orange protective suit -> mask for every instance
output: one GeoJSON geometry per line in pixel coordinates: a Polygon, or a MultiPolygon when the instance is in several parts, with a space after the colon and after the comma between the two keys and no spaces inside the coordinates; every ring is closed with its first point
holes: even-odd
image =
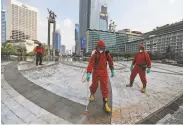
{"type": "Polygon", "coordinates": [[[147,83],[146,76],[146,72],[145,68],[144,70],[140,67],[144,64],[148,65],[147,66],[147,68],[151,68],[151,61],[149,55],[146,51],[141,52],[137,53],[132,63],[132,65],[135,65],[132,71],[130,78],[130,83],[134,83],[133,82],[137,74],[139,74],[141,80],[143,84],[146,84],[147,83]]]}
{"type": "Polygon", "coordinates": [[[37,66],[39,62],[39,65],[42,65],[43,56],[44,52],[44,48],[40,46],[42,45],[40,43],[39,46],[37,46],[34,50],[34,51],[36,55],[36,64],[37,66]]]}
{"type": "Polygon", "coordinates": [[[113,63],[110,53],[107,54],[107,57],[105,52],[101,53],[100,54],[97,50],[92,56],[90,59],[87,70],[87,73],[92,73],[92,83],[90,87],[90,90],[91,94],[95,94],[96,91],[98,87],[98,82],[100,79],[100,89],[102,94],[104,98],[108,98],[108,78],[107,65],[107,61],[109,62],[109,66],[111,70],[114,69],[113,64],[113,63]],[[93,69],[93,73],[92,71],[93,69]]]}
{"type": "Polygon", "coordinates": [[[34,50],[34,51],[36,54],[41,53],[41,54],[45,52],[44,51],[43,47],[37,46],[34,50]]]}

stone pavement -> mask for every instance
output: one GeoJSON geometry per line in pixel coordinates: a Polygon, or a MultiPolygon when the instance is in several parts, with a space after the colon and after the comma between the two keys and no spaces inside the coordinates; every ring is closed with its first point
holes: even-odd
{"type": "MultiPolygon", "coordinates": [[[[111,122],[111,116],[112,116],[110,112],[110,114],[106,114],[108,113],[104,112],[103,107],[103,101],[102,97],[103,98],[100,91],[100,86],[99,86],[95,95],[95,101],[89,103],[88,108],[88,114],[87,118],[88,122],[86,123],[91,124],[110,124],[111,122]]],[[[109,106],[111,107],[112,110],[112,91],[110,81],[109,82],[109,99],[108,97],[109,101],[108,99],[109,106]]]]}
{"type": "Polygon", "coordinates": [[[76,123],[79,122],[83,115],[84,109],[85,111],[85,106],[74,102],[50,92],[39,86],[29,81],[21,75],[19,71],[17,69],[17,63],[15,62],[10,64],[9,64],[6,66],[4,71],[5,79],[8,83],[11,86],[18,92],[26,98],[28,99],[40,107],[58,116],[63,119],[72,123],[76,123]]]}
{"type": "MultiPolygon", "coordinates": [[[[5,80],[3,80],[8,82],[7,85],[9,85],[13,88],[9,91],[17,92],[16,91],[20,93],[18,96],[21,104],[23,102],[26,108],[23,109],[26,110],[31,110],[30,107],[27,107],[31,101],[31,103],[37,106],[37,111],[42,110],[44,110],[44,112],[49,112],[49,114],[55,116],[58,120],[54,121],[50,118],[49,120],[45,121],[45,119],[40,116],[37,116],[33,118],[39,119],[40,120],[30,121],[26,121],[21,119],[17,121],[12,120],[10,119],[6,119],[8,120],[1,123],[9,123],[7,122],[16,123],[67,123],[110,123],[111,115],[112,114],[106,114],[102,108],[102,99],[100,91],[98,90],[96,94],[96,98],[94,102],[88,104],[88,114],[86,118],[83,118],[83,113],[85,110],[85,106],[81,104],[72,101],[57,95],[35,84],[23,77],[19,71],[18,71],[16,66],[17,64],[18,63],[14,62],[7,65],[4,70],[5,80]],[[23,96],[21,98],[20,95],[21,95],[23,96]]],[[[109,103],[112,108],[112,103],[111,86],[110,88],[110,92],[109,103]]],[[[13,107],[12,112],[16,112],[13,114],[16,114],[17,110],[16,111],[13,107]]],[[[1,107],[6,109],[6,107],[2,101],[2,103],[3,107],[1,107]]],[[[5,92],[2,94],[6,96],[5,92]]],[[[33,68],[27,67],[32,70],[33,68]]],[[[38,114],[37,113],[36,111],[34,115],[38,114]]],[[[10,108],[12,107],[10,104],[10,108]]],[[[31,115],[31,119],[33,116],[31,115]]],[[[20,113],[22,113],[21,110],[20,113]]]]}
{"type": "Polygon", "coordinates": [[[166,115],[166,116],[157,122],[157,124],[183,124],[183,104],[182,104],[177,111],[174,112],[166,115]]]}
{"type": "MultiPolygon", "coordinates": [[[[20,94],[10,86],[4,78],[4,74],[1,74],[1,123],[4,124],[59,124],[63,123],[68,124],[70,123],[66,121],[61,118],[58,117],[40,107],[30,101],[20,94]]],[[[3,68],[5,67],[3,66],[2,66],[3,68]]],[[[13,83],[16,84],[16,83],[17,82],[13,83]]]]}
{"type": "Polygon", "coordinates": [[[180,96],[176,99],[170,103],[166,105],[160,109],[153,113],[148,117],[146,119],[140,120],[142,121],[138,123],[145,124],[156,124],[154,123],[161,124],[183,124],[183,95],[182,95],[180,96]]]}
{"type": "MultiPolygon", "coordinates": [[[[82,76],[76,74],[82,74],[82,72],[86,67],[81,65],[74,66],[70,63],[66,68],[63,64],[53,65],[47,68],[43,68],[35,69],[36,67],[26,66],[26,64],[20,64],[21,66],[25,65],[23,68],[18,66],[18,70],[16,67],[17,63],[13,62],[5,67],[5,81],[7,81],[10,86],[22,95],[22,97],[35,105],[41,109],[47,112],[58,119],[58,123],[62,121],[70,123],[90,123],[88,124],[97,123],[107,124],[114,123],[157,123],[160,119],[161,123],[164,123],[161,119],[165,116],[165,119],[169,119],[167,113],[176,114],[171,116],[172,119],[177,116],[177,118],[182,110],[175,112],[180,106],[176,104],[181,102],[180,99],[174,103],[171,102],[176,98],[182,94],[183,90],[183,76],[178,72],[183,70],[182,69],[164,65],[156,65],[152,70],[151,74],[147,76],[148,80],[148,84],[147,93],[145,94],[140,93],[141,83],[139,78],[137,77],[133,88],[126,88],[125,86],[129,80],[129,64],[124,62],[118,64],[118,70],[116,70],[116,76],[109,79],[110,92],[109,101],[111,107],[112,105],[112,114],[107,114],[103,111],[102,106],[102,98],[99,88],[97,91],[96,96],[96,100],[93,102],[83,104],[70,98],[66,96],[65,98],[60,94],[56,93],[55,89],[59,89],[56,87],[52,87],[52,83],[56,82],[55,85],[68,86],[64,89],[60,89],[60,91],[66,91],[70,90],[69,93],[74,93],[78,90],[79,95],[83,96],[82,93],[86,96],[85,92],[86,88],[82,87],[83,85],[76,82],[77,80],[82,81],[76,78],[82,76]],[[41,76],[37,80],[29,79],[29,75],[24,75],[24,71],[28,72],[32,72],[31,75],[36,77],[41,76]],[[83,116],[86,106],[85,104],[89,105],[88,106],[88,117],[83,116]],[[49,83],[49,90],[43,86],[44,81],[49,83]],[[72,89],[77,85],[82,85],[79,87],[83,89],[76,90],[72,89]],[[44,74],[51,73],[52,76],[41,75],[44,74]],[[69,70],[73,73],[71,74],[65,70],[69,70]],[[60,67],[64,71],[59,71],[60,67]],[[169,103],[172,103],[169,107],[167,104],[169,103]],[[74,79],[70,79],[71,75],[74,79]],[[65,79],[60,78],[65,76],[65,79]],[[67,84],[63,83],[65,80],[67,84]],[[157,115],[154,113],[158,113],[157,115]]],[[[55,123],[50,121],[45,121],[43,117],[41,122],[45,123],[55,123]]],[[[3,108],[7,107],[2,104],[3,108]]],[[[181,123],[180,119],[178,123],[181,123]]],[[[42,116],[37,116],[38,118],[42,116]]]]}
{"type": "MultiPolygon", "coordinates": [[[[131,88],[124,87],[129,83],[129,79],[130,73],[129,68],[131,63],[129,62],[122,62],[123,64],[127,64],[127,68],[123,70],[119,71],[116,70],[116,75],[115,77],[111,79],[111,83],[113,94],[113,109],[111,123],[127,124],[138,123],[142,123],[149,117],[151,117],[151,114],[162,108],[179,96],[183,93],[183,77],[181,74],[175,73],[174,68],[177,68],[175,67],[169,67],[169,65],[164,65],[163,69],[159,69],[163,66],[156,67],[152,67],[155,65],[153,63],[152,66],[151,73],[147,75],[147,79],[148,81],[147,86],[147,90],[145,94],[142,94],[140,91],[142,84],[139,77],[137,76],[134,83],[134,86],[131,88]],[[165,70],[168,69],[169,71],[165,70]]],[[[182,70],[183,68],[179,68],[179,70],[182,70]]],[[[166,115],[165,113],[164,116],[166,115]]]]}

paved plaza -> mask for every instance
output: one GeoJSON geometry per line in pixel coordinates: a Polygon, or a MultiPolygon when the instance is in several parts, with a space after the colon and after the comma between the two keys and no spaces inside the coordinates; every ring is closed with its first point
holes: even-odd
{"type": "Polygon", "coordinates": [[[1,105],[1,123],[6,124],[10,123],[19,124],[23,123],[28,124],[73,124],[77,123],[92,124],[125,124],[132,123],[130,124],[139,123],[183,123],[182,119],[183,109],[183,68],[174,66],[156,63],[153,63],[151,73],[147,75],[148,82],[147,87],[147,91],[144,95],[140,91],[142,85],[138,76],[136,78],[133,88],[126,88],[125,85],[129,83],[130,70],[129,69],[131,62],[115,62],[115,78],[109,78],[109,104],[112,108],[112,114],[106,114],[102,108],[102,97],[99,89],[97,90],[95,102],[89,102],[89,90],[88,88],[91,82],[82,82],[83,73],[86,70],[87,62],[72,62],[62,61],[60,62],[44,62],[44,66],[35,66],[34,62],[1,62],[1,92],[2,96],[1,105]],[[87,105],[88,111],[87,116],[82,115],[86,108],[87,105]]]}

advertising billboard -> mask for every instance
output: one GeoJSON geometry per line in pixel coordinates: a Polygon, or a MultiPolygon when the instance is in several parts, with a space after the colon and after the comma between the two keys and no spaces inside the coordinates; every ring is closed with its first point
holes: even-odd
{"type": "Polygon", "coordinates": [[[86,39],[87,38],[83,37],[81,39],[81,49],[85,49],[86,47],[86,39]]]}

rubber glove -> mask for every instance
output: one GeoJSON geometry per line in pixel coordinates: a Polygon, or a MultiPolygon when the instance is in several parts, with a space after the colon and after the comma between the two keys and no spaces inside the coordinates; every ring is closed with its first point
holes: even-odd
{"type": "Polygon", "coordinates": [[[147,74],[150,73],[150,68],[147,68],[147,74]]]}
{"type": "Polygon", "coordinates": [[[134,70],[133,69],[133,64],[131,64],[130,71],[134,70]]]}
{"type": "Polygon", "coordinates": [[[90,75],[92,74],[88,73],[87,74],[86,78],[89,83],[90,77],[90,75]]]}
{"type": "Polygon", "coordinates": [[[115,73],[114,74],[114,69],[112,69],[111,72],[111,77],[114,77],[115,73]]]}

